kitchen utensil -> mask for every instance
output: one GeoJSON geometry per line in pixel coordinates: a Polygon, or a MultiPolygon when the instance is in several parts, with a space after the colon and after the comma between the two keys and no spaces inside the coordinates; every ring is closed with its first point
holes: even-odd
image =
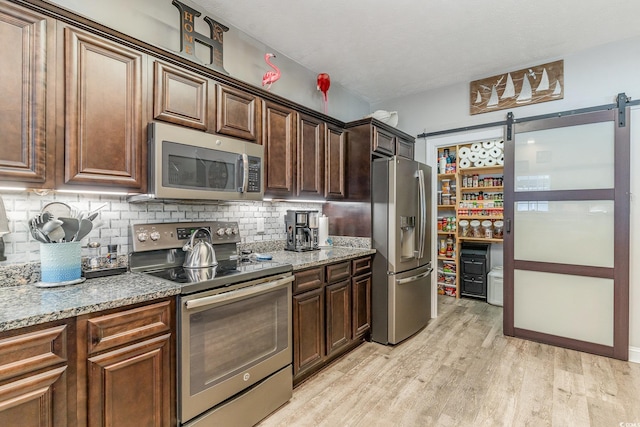
{"type": "Polygon", "coordinates": [[[195,268],[212,267],[217,265],[216,255],[212,243],[212,239],[211,232],[206,228],[199,228],[192,234],[189,242],[184,245],[182,249],[186,252],[185,260],[183,264],[183,268],[195,268]],[[194,238],[201,232],[205,232],[209,235],[209,240],[208,242],[203,239],[198,240],[198,242],[194,244],[194,238]]]}
{"type": "Polygon", "coordinates": [[[74,239],[76,241],[82,240],[85,237],[90,233],[93,227],[93,224],[89,219],[85,218],[80,221],[78,231],[74,239]]]}
{"type": "Polygon", "coordinates": [[[39,227],[41,230],[45,235],[49,233],[54,229],[57,228],[63,224],[64,223],[60,220],[56,219],[50,219],[39,227]]]}
{"type": "Polygon", "coordinates": [[[64,238],[65,242],[72,242],[74,238],[77,234],[79,230],[79,222],[77,218],[65,217],[59,217],[58,219],[62,221],[63,223],[61,226],[65,234],[64,238]]]}
{"type": "Polygon", "coordinates": [[[42,212],[48,212],[56,218],[65,217],[71,217],[72,208],[65,203],[59,202],[52,202],[42,207],[42,212]]]}

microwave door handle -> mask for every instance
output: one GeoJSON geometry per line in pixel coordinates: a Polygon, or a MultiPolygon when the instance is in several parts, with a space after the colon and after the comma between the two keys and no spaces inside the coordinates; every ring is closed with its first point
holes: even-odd
{"type": "Polygon", "coordinates": [[[246,193],[248,189],[249,173],[249,164],[248,155],[245,153],[241,154],[242,181],[242,185],[237,189],[241,193],[246,193]]]}

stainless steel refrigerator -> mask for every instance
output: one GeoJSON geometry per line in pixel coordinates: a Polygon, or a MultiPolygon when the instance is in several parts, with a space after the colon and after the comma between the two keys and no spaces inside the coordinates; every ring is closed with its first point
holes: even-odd
{"type": "Polygon", "coordinates": [[[396,344],[411,336],[425,326],[430,319],[431,307],[431,201],[431,168],[423,163],[395,156],[391,158],[377,159],[372,162],[372,245],[377,251],[374,258],[372,284],[372,341],[384,344],[396,344]]]}

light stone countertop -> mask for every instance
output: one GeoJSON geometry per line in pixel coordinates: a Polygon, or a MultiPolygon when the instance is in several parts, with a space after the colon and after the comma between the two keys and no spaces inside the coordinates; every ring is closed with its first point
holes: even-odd
{"type": "MultiPolygon", "coordinates": [[[[25,274],[17,284],[5,283],[0,288],[0,332],[44,323],[138,303],[151,301],[179,294],[181,290],[181,285],[165,280],[139,273],[126,273],[119,275],[90,279],[81,284],[52,288],[37,288],[32,282],[39,280],[39,269],[30,264],[23,265],[25,274]]],[[[280,250],[269,252],[274,261],[292,264],[294,272],[309,268],[374,254],[375,250],[365,248],[331,247],[316,251],[299,253],[280,250]]],[[[0,276],[5,281],[14,280],[16,266],[9,266],[10,275],[0,270],[0,276]]]]}

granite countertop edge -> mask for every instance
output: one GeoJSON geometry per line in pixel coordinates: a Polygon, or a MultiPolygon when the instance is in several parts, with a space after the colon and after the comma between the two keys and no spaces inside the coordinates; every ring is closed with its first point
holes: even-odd
{"type": "MultiPolygon", "coordinates": [[[[22,328],[139,303],[152,301],[177,295],[181,292],[181,286],[172,282],[143,274],[128,272],[120,275],[89,279],[82,284],[52,288],[39,288],[31,284],[0,287],[0,332],[22,328]]],[[[276,262],[292,264],[294,273],[301,270],[374,254],[376,250],[365,248],[331,247],[319,251],[303,252],[274,251],[270,253],[276,262]]]]}

